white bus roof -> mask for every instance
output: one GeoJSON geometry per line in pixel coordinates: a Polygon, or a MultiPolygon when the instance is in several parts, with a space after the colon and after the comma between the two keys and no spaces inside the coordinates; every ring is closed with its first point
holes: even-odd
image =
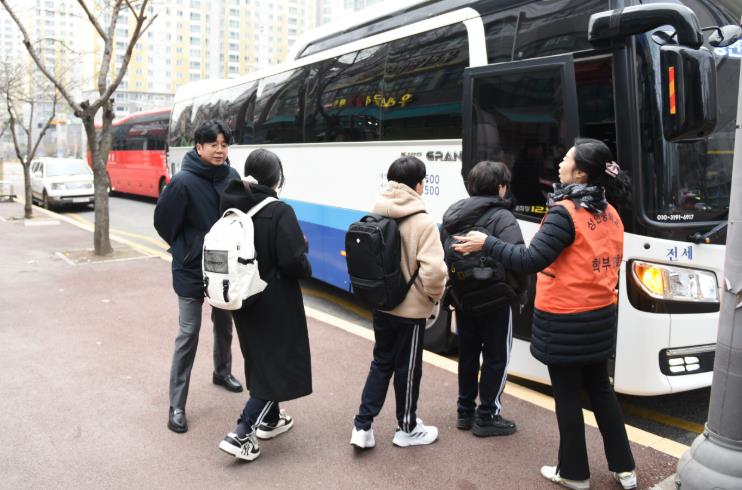
{"type": "Polygon", "coordinates": [[[290,49],[285,60],[285,64],[295,60],[310,42],[320,39],[351,29],[355,27],[409,8],[416,5],[429,2],[431,0],[386,0],[379,4],[373,5],[356,12],[351,12],[329,23],[323,25],[303,35],[297,39],[290,49]]]}
{"type": "MultiPolygon", "coordinates": [[[[322,60],[345,54],[387,42],[391,40],[417,34],[440,27],[478,17],[480,13],[469,7],[457,9],[437,16],[374,35],[303,57],[297,60],[289,60],[284,63],[275,65],[232,79],[206,79],[188,83],[178,87],[173,101],[173,106],[182,101],[189,100],[205,94],[212,94],[216,92],[275,75],[322,60]]],[[[408,0],[408,4],[425,3],[420,0],[408,0]]]]}

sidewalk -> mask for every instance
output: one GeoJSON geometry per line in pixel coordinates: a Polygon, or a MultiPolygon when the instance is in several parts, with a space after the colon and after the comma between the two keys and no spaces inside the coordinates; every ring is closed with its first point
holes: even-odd
{"type": "MultiPolygon", "coordinates": [[[[73,266],[55,253],[92,248],[92,234],[62,220],[58,225],[30,226],[3,218],[23,215],[18,203],[0,203],[0,344],[3,350],[0,359],[0,488],[363,488],[560,489],[539,475],[540,465],[556,463],[558,436],[554,412],[523,399],[549,406],[548,398],[510,387],[504,401],[504,415],[516,420],[520,430],[512,437],[479,439],[455,429],[456,377],[452,361],[426,354],[418,414],[440,429],[440,440],[431,446],[400,449],[393,446],[394,415],[393,394],[375,424],[377,448],[363,452],[354,451],[348,443],[354,415],[371,358],[370,332],[320,312],[308,310],[315,394],[283,404],[297,422],[288,434],[261,444],[263,452],[257,461],[243,464],[216,449],[220,440],[232,429],[247,394],[233,394],[211,384],[212,340],[205,307],[204,328],[192,377],[187,411],[190,432],[180,435],[167,430],[167,387],[172,347],[177,328],[177,301],[170,284],[170,264],[158,258],[142,258],[73,266]]],[[[640,488],[650,488],[675,473],[676,457],[632,442],[639,473],[640,488]]],[[[593,489],[620,489],[609,475],[598,429],[587,427],[593,489]]],[[[632,440],[649,441],[675,454],[683,447],[631,430],[632,440]]],[[[233,373],[243,381],[242,360],[235,334],[233,373]]]]}

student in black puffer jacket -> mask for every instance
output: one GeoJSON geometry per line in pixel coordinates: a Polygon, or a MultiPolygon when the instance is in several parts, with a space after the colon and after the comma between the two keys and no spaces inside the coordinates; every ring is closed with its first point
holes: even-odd
{"type": "Polygon", "coordinates": [[[510,268],[530,272],[538,272],[531,353],[548,367],[555,400],[560,436],[560,447],[557,466],[541,467],[542,475],[554,482],[573,489],[590,488],[589,471],[580,394],[583,389],[588,393],[604,442],[609,468],[624,488],[635,488],[637,483],[635,465],[623,421],[622,413],[609,379],[607,365],[615,344],[617,312],[616,291],[623,252],[623,226],[619,214],[608,201],[619,203],[628,198],[628,178],[612,160],[611,152],[603,142],[590,139],[577,139],[559,166],[560,183],[549,197],[550,209],[528,247],[510,244],[479,232],[455,238],[462,240],[455,248],[462,253],[483,250],[510,268]]]}
{"type": "MultiPolygon", "coordinates": [[[[502,297],[503,303],[486,308],[482,305],[483,311],[474,313],[458,304],[456,311],[457,336],[459,345],[458,377],[457,428],[463,430],[471,429],[474,435],[481,437],[513,434],[517,429],[515,423],[501,416],[501,395],[505,387],[512,343],[512,329],[511,298],[502,297]],[[475,402],[478,394],[480,403],[478,408],[475,402]],[[480,354],[482,358],[480,377],[480,354]]],[[[443,216],[442,238],[445,243],[448,236],[476,226],[482,226],[491,234],[508,243],[523,245],[523,238],[517,221],[510,210],[511,202],[505,199],[510,182],[511,174],[507,166],[502,162],[481,161],[467,175],[467,190],[471,197],[459,201],[450,206],[443,216]]],[[[506,271],[508,285],[519,297],[526,283],[525,273],[506,271]]],[[[477,291],[471,296],[475,304],[483,294],[490,295],[483,282],[471,280],[477,291]]],[[[455,274],[450,268],[455,266],[455,261],[449,267],[450,274],[455,274]]],[[[490,301],[498,298],[486,298],[490,301]]]]}

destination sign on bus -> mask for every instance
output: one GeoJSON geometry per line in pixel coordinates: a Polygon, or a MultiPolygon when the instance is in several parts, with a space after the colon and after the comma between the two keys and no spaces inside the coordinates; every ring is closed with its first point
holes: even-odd
{"type": "Polygon", "coordinates": [[[410,93],[406,93],[398,97],[390,96],[385,98],[382,94],[366,95],[362,95],[347,97],[341,97],[332,101],[332,103],[324,105],[326,109],[341,109],[347,107],[354,107],[361,108],[373,105],[386,109],[394,107],[406,107],[412,100],[413,95],[410,93]]]}

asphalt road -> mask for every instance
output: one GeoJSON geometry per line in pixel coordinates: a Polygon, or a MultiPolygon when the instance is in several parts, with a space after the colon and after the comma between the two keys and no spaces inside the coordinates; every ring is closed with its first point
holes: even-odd
{"type": "MultiPolygon", "coordinates": [[[[710,388],[677,394],[652,397],[641,397],[620,395],[626,421],[629,424],[689,446],[701,431],[707,418],[710,388]]],[[[168,247],[159,237],[153,227],[153,215],[156,199],[127,195],[115,194],[110,197],[110,225],[112,235],[134,242],[154,252],[164,252],[168,247]]],[[[309,306],[370,328],[370,312],[356,301],[349,293],[316,281],[308,281],[303,284],[305,299],[309,306]]],[[[90,206],[77,206],[56,210],[84,224],[93,225],[94,213],[90,206]]],[[[17,193],[22,193],[22,176],[19,165],[5,163],[3,179],[13,182],[17,193]]],[[[549,387],[518,379],[510,380],[549,394],[549,387]]]]}

